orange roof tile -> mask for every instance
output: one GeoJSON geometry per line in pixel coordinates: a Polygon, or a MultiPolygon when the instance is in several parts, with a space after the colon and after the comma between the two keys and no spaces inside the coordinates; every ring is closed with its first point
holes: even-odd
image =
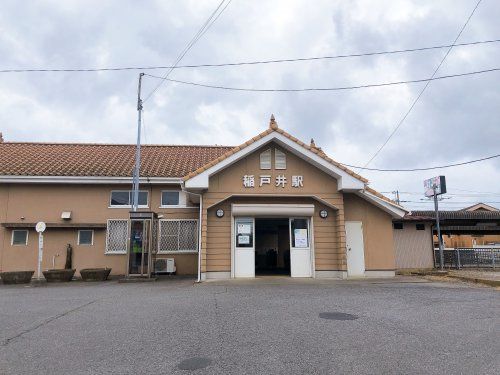
{"type": "MultiPolygon", "coordinates": [[[[3,142],[0,146],[0,175],[33,176],[94,176],[127,177],[132,175],[135,161],[135,145],[89,144],[33,143],[3,142]]],[[[176,177],[180,178],[222,155],[233,148],[230,146],[186,146],[164,145],[142,145],[141,150],[141,176],[148,177],[176,177]]]]}

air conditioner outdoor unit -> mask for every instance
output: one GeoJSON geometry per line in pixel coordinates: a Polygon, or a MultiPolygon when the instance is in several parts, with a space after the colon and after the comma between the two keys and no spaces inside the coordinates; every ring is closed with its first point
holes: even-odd
{"type": "Polygon", "coordinates": [[[157,259],[154,264],[155,272],[160,273],[168,273],[172,274],[176,273],[176,269],[175,262],[174,258],[167,258],[165,259],[157,259]]]}

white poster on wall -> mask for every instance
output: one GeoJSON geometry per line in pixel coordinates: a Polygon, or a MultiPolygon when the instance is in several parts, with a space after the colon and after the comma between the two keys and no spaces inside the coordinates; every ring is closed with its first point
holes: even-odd
{"type": "Polygon", "coordinates": [[[294,229],[294,247],[299,248],[307,248],[308,246],[308,233],[307,229],[294,229]]]}
{"type": "Polygon", "coordinates": [[[238,224],[237,227],[237,234],[251,234],[251,224],[238,224]]]}

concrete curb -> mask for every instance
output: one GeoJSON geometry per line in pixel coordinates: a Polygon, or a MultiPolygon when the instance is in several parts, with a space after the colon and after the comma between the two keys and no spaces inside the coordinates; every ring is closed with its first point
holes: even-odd
{"type": "Polygon", "coordinates": [[[477,278],[471,277],[448,274],[447,277],[454,278],[462,281],[478,283],[494,287],[500,287],[500,280],[494,280],[477,278]]]}

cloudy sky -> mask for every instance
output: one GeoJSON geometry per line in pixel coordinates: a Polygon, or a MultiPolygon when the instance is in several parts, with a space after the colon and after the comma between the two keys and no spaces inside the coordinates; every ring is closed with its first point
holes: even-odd
{"type": "MultiPolygon", "coordinates": [[[[279,126],[306,142],[311,138],[337,161],[363,166],[386,139],[423,87],[424,83],[331,92],[267,93],[223,91],[165,82],[144,105],[145,143],[237,145],[267,128],[270,114],[274,112],[279,126]]],[[[233,0],[219,18],[182,60],[182,64],[218,63],[359,53],[452,44],[478,0],[321,1],[277,0],[273,1],[233,0]]],[[[171,65],[221,0],[152,1],[52,0],[23,2],[3,0],[0,15],[0,69],[21,68],[78,68],[171,65]]],[[[0,75],[0,129],[6,141],[105,142],[133,143],[135,139],[137,71],[80,73],[16,73],[0,75]]],[[[500,71],[432,82],[400,129],[369,167],[382,168],[415,168],[465,161],[500,153],[500,71]]],[[[294,88],[346,86],[429,78],[445,54],[446,48],[432,51],[304,62],[216,68],[176,69],[170,78],[209,84],[254,88],[294,88]]],[[[500,208],[500,158],[486,162],[438,171],[411,173],[361,172],[381,192],[402,191],[401,198],[409,208],[433,208],[429,202],[422,201],[423,179],[440,174],[446,175],[450,193],[441,205],[452,209],[467,206],[468,202],[485,201],[500,208]]],[[[500,67],[500,42],[454,48],[439,71],[438,76],[500,67]]],[[[500,38],[500,1],[483,0],[458,41],[462,43],[500,38]]],[[[159,82],[146,76],[143,91],[146,97],[159,82]]],[[[151,70],[150,74],[163,75],[165,70],[151,70]]]]}

